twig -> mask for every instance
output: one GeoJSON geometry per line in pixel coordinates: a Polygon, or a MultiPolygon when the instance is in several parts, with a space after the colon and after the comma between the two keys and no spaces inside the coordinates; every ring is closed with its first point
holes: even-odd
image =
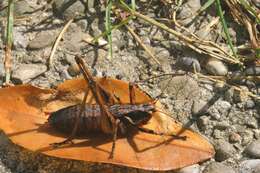
{"type": "Polygon", "coordinates": [[[55,54],[57,47],[62,37],[68,28],[71,23],[72,23],[74,19],[70,19],[63,28],[61,32],[59,34],[56,40],[55,41],[54,45],[53,45],[51,53],[49,57],[49,61],[48,66],[49,69],[52,67],[54,54],[55,54]]]}

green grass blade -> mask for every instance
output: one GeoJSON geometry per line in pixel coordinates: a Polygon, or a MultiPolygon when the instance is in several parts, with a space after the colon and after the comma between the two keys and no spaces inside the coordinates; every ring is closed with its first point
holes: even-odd
{"type": "Polygon", "coordinates": [[[205,10],[212,5],[215,1],[216,0],[209,0],[204,4],[203,5],[197,12],[197,14],[199,14],[205,10]]]}
{"type": "Polygon", "coordinates": [[[131,3],[132,8],[135,12],[136,8],[136,4],[135,0],[132,0],[131,3]]]}
{"type": "Polygon", "coordinates": [[[220,0],[216,0],[215,3],[216,1],[216,7],[218,12],[219,18],[220,16],[221,21],[225,34],[227,38],[228,43],[232,51],[233,55],[237,58],[237,55],[233,45],[231,39],[227,26],[223,13],[220,2],[220,0]]]}
{"type": "Polygon", "coordinates": [[[14,13],[14,0],[9,0],[8,3],[8,14],[7,21],[6,44],[5,61],[5,83],[8,84],[9,84],[10,80],[11,64],[11,52],[13,41],[13,30],[14,16],[13,11],[14,13]]]}
{"type": "Polygon", "coordinates": [[[252,8],[248,2],[248,1],[243,0],[239,0],[240,2],[244,7],[246,9],[250,12],[251,12],[252,15],[256,18],[256,22],[259,24],[260,23],[260,19],[257,14],[257,13],[254,8],[252,8]]]}

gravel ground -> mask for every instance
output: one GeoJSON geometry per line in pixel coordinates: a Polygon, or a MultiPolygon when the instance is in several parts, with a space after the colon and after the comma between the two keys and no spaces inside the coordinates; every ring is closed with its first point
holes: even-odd
{"type": "MultiPolygon", "coordinates": [[[[94,1],[88,1],[88,7],[84,6],[81,1],[77,1],[68,8],[64,10],[61,5],[68,0],[55,0],[53,6],[47,6],[47,11],[38,11],[45,3],[41,1],[31,0],[22,0],[16,3],[15,14],[24,18],[15,21],[12,75],[11,81],[15,84],[23,84],[27,83],[44,88],[51,88],[64,81],[75,77],[80,73],[74,61],[74,54],[82,54],[95,76],[108,76],[134,82],[163,73],[187,73],[184,75],[175,77],[170,80],[165,78],[150,80],[147,84],[140,86],[154,97],[164,91],[160,101],[174,114],[174,118],[184,124],[192,120],[196,120],[190,128],[206,136],[214,146],[216,151],[215,157],[206,162],[181,169],[177,173],[255,173],[260,172],[260,101],[234,89],[208,80],[202,80],[192,73],[187,71],[194,65],[195,69],[201,73],[220,76],[236,74],[260,74],[260,67],[254,66],[248,66],[244,72],[239,72],[237,68],[218,60],[200,55],[182,45],[166,33],[142,21],[135,20],[129,24],[141,38],[144,44],[149,47],[158,59],[161,65],[157,65],[124,28],[112,31],[113,49],[113,58],[108,58],[108,45],[98,48],[81,40],[90,36],[96,36],[104,31],[104,8],[95,5],[94,1]],[[84,16],[74,21],[69,27],[58,47],[51,64],[48,59],[55,39],[65,24],[67,20],[76,15],[84,16]],[[194,116],[207,102],[210,106],[201,116],[194,116]],[[163,89],[168,85],[167,90],[163,89]]],[[[108,170],[112,172],[144,172],[139,170],[103,164],[92,164],[76,161],[58,159],[27,151],[11,143],[5,135],[1,132],[0,141],[0,173],[22,173],[37,172],[41,173],[64,172],[104,172],[108,170]]],[[[197,34],[200,38],[214,41],[222,45],[221,25],[217,24],[213,30],[208,31],[204,28],[215,18],[214,9],[208,9],[212,13],[206,12],[201,15],[192,24],[188,17],[201,7],[201,2],[197,0],[187,0],[182,6],[176,18],[191,31],[197,34]]],[[[159,19],[165,17],[165,12],[169,12],[169,8],[159,3],[152,3],[152,8],[146,11],[146,15],[159,19]]],[[[244,43],[248,38],[245,32],[238,30],[238,26],[233,23],[229,29],[232,34],[232,41],[237,45],[244,43]]],[[[260,89],[258,81],[243,80],[238,83],[244,90],[249,91],[259,96],[260,89]]],[[[0,29],[0,47],[3,48],[5,21],[1,18],[0,29]]],[[[0,52],[0,85],[4,76],[3,57],[3,49],[0,52]]],[[[5,11],[0,11],[0,17],[5,17],[5,11]]],[[[145,3],[139,4],[139,8],[143,9],[145,3]]]]}

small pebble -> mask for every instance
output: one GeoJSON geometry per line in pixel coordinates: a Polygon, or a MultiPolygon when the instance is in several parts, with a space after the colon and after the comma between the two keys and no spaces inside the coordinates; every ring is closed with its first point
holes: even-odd
{"type": "Polygon", "coordinates": [[[250,109],[254,108],[255,104],[253,100],[250,99],[245,102],[245,107],[246,109],[250,109]]]}
{"type": "Polygon", "coordinates": [[[246,147],[245,152],[246,153],[250,156],[254,158],[260,158],[260,139],[257,140],[252,142],[246,147]]]}
{"type": "Polygon", "coordinates": [[[260,173],[260,159],[253,159],[251,160],[246,160],[244,161],[240,164],[239,173],[260,173]]]}
{"type": "Polygon", "coordinates": [[[0,61],[0,78],[4,77],[5,73],[4,67],[4,63],[0,61]]]}
{"type": "Polygon", "coordinates": [[[232,144],[229,143],[224,140],[220,139],[215,142],[215,148],[216,152],[215,159],[218,161],[223,161],[233,156],[236,152],[236,151],[232,144]]]}
{"type": "Polygon", "coordinates": [[[207,102],[202,100],[196,100],[192,106],[192,114],[194,115],[204,113],[208,112],[207,111],[206,106],[207,108],[207,102]]]}
{"type": "Polygon", "coordinates": [[[229,140],[230,142],[235,143],[241,141],[241,137],[238,133],[232,132],[229,134],[229,140]]]}
{"type": "Polygon", "coordinates": [[[193,71],[200,72],[201,70],[200,64],[199,62],[196,58],[190,57],[183,57],[178,60],[178,64],[184,68],[185,70],[195,72],[193,71]]]}
{"type": "Polygon", "coordinates": [[[181,169],[176,172],[177,173],[200,173],[200,165],[196,164],[190,166],[188,166],[181,169]]]}
{"type": "Polygon", "coordinates": [[[203,172],[204,173],[236,173],[234,169],[222,163],[216,162],[211,162],[213,163],[209,164],[203,172]]]}
{"type": "Polygon", "coordinates": [[[228,71],[227,67],[225,66],[223,62],[217,59],[213,58],[209,58],[205,66],[206,69],[210,74],[219,76],[223,76],[227,75],[228,71]]]}
{"type": "Polygon", "coordinates": [[[20,84],[22,83],[26,83],[28,82],[32,79],[42,74],[47,71],[47,66],[40,64],[20,64],[17,69],[13,72],[12,77],[12,78],[15,82],[16,83],[20,84]]]}
{"type": "Polygon", "coordinates": [[[26,29],[25,27],[14,27],[13,34],[15,37],[13,39],[13,45],[15,49],[25,49],[27,47],[28,43],[29,42],[27,37],[24,36],[24,31],[25,33],[26,29]]]}
{"type": "Polygon", "coordinates": [[[203,116],[199,117],[199,118],[197,122],[198,127],[202,130],[206,130],[208,125],[210,122],[210,118],[207,116],[203,116]]]}
{"type": "Polygon", "coordinates": [[[253,132],[254,132],[254,136],[256,139],[260,139],[260,129],[254,129],[253,132]]]}
{"type": "Polygon", "coordinates": [[[234,90],[235,89],[231,88],[227,90],[224,95],[224,99],[230,103],[233,103],[234,91],[234,90]]]}
{"type": "Polygon", "coordinates": [[[79,75],[80,74],[80,70],[77,64],[73,63],[69,66],[68,71],[68,73],[73,77],[79,75]]]}

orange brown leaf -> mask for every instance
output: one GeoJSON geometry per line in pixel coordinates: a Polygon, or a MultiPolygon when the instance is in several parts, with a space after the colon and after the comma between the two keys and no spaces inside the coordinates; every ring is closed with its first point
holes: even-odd
{"type": "MultiPolygon", "coordinates": [[[[49,113],[53,112],[71,105],[80,104],[87,86],[86,82],[82,79],[75,79],[62,83],[54,90],[42,89],[28,85],[23,85],[7,88],[0,89],[0,127],[12,141],[14,143],[30,150],[40,152],[49,156],[93,162],[108,163],[132,167],[149,170],[170,170],[179,168],[203,161],[211,158],[214,154],[214,150],[212,146],[208,141],[198,134],[190,130],[183,128],[180,124],[160,111],[153,113],[152,117],[144,127],[160,133],[169,134],[173,134],[187,137],[186,141],[167,136],[163,136],[139,132],[136,134],[130,134],[125,137],[120,137],[116,142],[116,146],[113,159],[108,159],[113,141],[110,135],[100,134],[95,134],[79,139],[75,139],[73,144],[57,148],[52,148],[49,144],[65,140],[68,137],[61,134],[48,125],[47,121],[49,113]]],[[[126,103],[130,103],[129,94],[128,83],[123,81],[107,78],[96,78],[96,81],[105,89],[119,98],[122,104],[126,103]]],[[[146,93],[135,87],[135,99],[137,103],[145,103],[152,100],[146,93]]],[[[89,91],[87,99],[87,104],[95,104],[92,93],[89,91]]],[[[156,106],[162,109],[160,103],[157,101],[156,106]]]]}

